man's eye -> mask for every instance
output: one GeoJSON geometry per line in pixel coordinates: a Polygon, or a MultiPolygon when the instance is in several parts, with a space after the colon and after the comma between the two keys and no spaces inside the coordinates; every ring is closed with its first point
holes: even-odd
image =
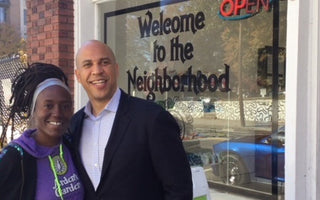
{"type": "Polygon", "coordinates": [[[102,63],[103,65],[107,65],[111,63],[107,60],[103,60],[102,63]]]}
{"type": "Polygon", "coordinates": [[[49,109],[53,108],[53,105],[51,104],[45,104],[45,106],[48,110],[49,109]]]}
{"type": "Polygon", "coordinates": [[[86,63],[84,64],[83,65],[84,68],[88,68],[93,64],[89,63],[86,63]]]}

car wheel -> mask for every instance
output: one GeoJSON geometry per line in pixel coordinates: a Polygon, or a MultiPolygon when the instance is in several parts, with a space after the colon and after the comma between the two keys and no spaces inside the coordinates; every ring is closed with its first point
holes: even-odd
{"type": "Polygon", "coordinates": [[[239,157],[239,156],[232,154],[227,154],[222,156],[221,161],[221,179],[222,179],[224,183],[232,185],[240,185],[245,183],[249,183],[250,179],[248,171],[243,163],[239,157]]]}

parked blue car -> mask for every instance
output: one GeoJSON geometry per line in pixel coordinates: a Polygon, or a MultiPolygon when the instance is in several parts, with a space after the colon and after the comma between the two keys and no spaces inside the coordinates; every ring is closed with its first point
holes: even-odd
{"type": "Polygon", "coordinates": [[[218,143],[213,146],[213,163],[212,165],[213,173],[217,176],[224,182],[233,185],[241,185],[258,179],[263,180],[267,179],[272,180],[272,176],[274,181],[284,182],[284,168],[285,136],[285,126],[279,128],[277,132],[268,135],[262,134],[258,134],[254,136],[248,136],[218,143]],[[272,175],[272,168],[274,168],[277,167],[276,174],[272,175]]]}

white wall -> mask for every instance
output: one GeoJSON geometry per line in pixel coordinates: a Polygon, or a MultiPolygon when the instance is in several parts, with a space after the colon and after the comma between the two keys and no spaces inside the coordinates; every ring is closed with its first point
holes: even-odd
{"type": "Polygon", "coordinates": [[[319,67],[319,51],[320,43],[319,39],[320,35],[319,30],[319,4],[318,0],[288,0],[288,7],[287,42],[287,58],[286,107],[286,150],[285,171],[286,185],[285,192],[287,200],[299,200],[304,199],[313,200],[320,199],[319,181],[320,181],[319,170],[319,157],[320,152],[319,139],[320,118],[319,108],[320,104],[319,91],[319,80],[320,76],[319,67]]]}
{"type": "MultiPolygon", "coordinates": [[[[80,0],[74,0],[75,20],[75,25],[74,29],[75,33],[75,52],[78,50],[82,43],[86,41],[87,40],[96,38],[95,37],[95,4],[90,1],[84,0],[86,1],[80,0]]],[[[88,98],[84,90],[80,84],[76,81],[75,82],[75,100],[74,102],[75,110],[79,110],[81,107],[85,105],[88,100],[88,98]]]]}
{"type": "MultiPolygon", "coordinates": [[[[75,25],[74,29],[75,33],[75,53],[79,48],[85,41],[93,39],[97,39],[101,40],[101,29],[104,28],[100,26],[100,20],[99,6],[102,3],[116,1],[114,0],[74,0],[74,7],[75,25]]],[[[75,110],[77,110],[84,106],[88,102],[88,98],[84,90],[80,84],[75,80],[75,103],[74,101],[75,110]]]]}

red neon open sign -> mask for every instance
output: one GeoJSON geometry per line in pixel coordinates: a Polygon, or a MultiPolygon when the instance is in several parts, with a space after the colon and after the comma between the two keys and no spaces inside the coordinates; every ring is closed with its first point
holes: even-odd
{"type": "Polygon", "coordinates": [[[258,13],[259,13],[262,8],[267,11],[271,10],[270,9],[270,5],[272,2],[272,0],[223,0],[223,1],[220,6],[219,15],[222,19],[229,20],[238,20],[250,17],[258,13]],[[242,10],[245,11],[245,14],[240,15],[242,10]]]}

